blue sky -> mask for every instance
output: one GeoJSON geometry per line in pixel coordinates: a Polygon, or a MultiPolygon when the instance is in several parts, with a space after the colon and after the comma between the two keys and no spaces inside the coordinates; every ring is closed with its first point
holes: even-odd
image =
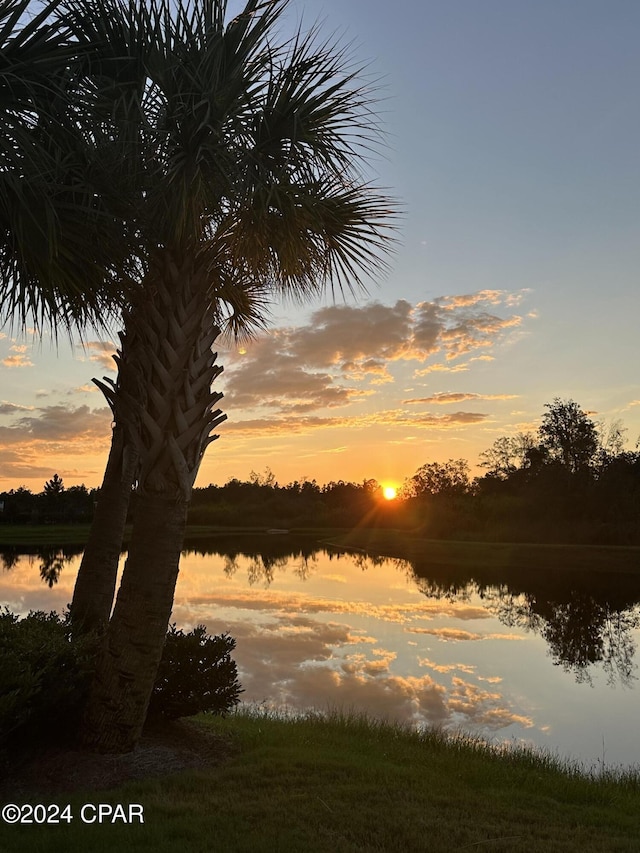
{"type": "MultiPolygon", "coordinates": [[[[287,22],[322,23],[322,31],[353,43],[352,53],[381,84],[379,112],[387,140],[385,152],[370,163],[370,174],[399,200],[404,211],[390,272],[364,296],[333,305],[330,297],[305,308],[274,305],[272,336],[244,354],[220,348],[228,423],[220,428],[221,439],[210,448],[197,484],[219,482],[270,466],[281,483],[304,476],[319,480],[375,478],[399,483],[427,461],[464,457],[472,461],[500,435],[535,428],[545,403],[557,396],[576,400],[597,419],[623,419],[631,447],[640,434],[640,394],[637,323],[640,300],[640,112],[638,108],[640,9],[638,2],[574,0],[452,0],[416,3],[405,0],[291,0],[287,22]],[[438,320],[427,343],[424,322],[428,308],[438,320]]],[[[89,359],[107,357],[110,350],[93,345],[85,353],[15,338],[4,328],[0,356],[0,489],[24,483],[38,490],[54,465],[66,482],[98,485],[108,444],[109,416],[97,392],[85,390],[92,376],[105,372],[89,359]]]]}

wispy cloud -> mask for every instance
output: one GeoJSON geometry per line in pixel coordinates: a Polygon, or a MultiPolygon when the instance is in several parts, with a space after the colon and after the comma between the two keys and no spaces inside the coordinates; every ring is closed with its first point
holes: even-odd
{"type": "Polygon", "coordinates": [[[486,394],[458,392],[440,392],[433,395],[426,397],[406,399],[401,402],[404,404],[436,404],[438,405],[451,404],[474,400],[507,400],[516,398],[520,395],[506,394],[486,394]]]}
{"type": "Polygon", "coordinates": [[[462,629],[445,627],[439,628],[409,627],[406,630],[410,633],[432,635],[443,641],[448,642],[492,640],[496,639],[503,640],[510,640],[519,641],[525,638],[517,634],[509,633],[488,633],[470,632],[462,629]]]}
{"type": "Polygon", "coordinates": [[[0,415],[14,415],[18,412],[31,411],[33,407],[16,404],[6,401],[0,401],[0,415]]]}
{"type": "Polygon", "coordinates": [[[326,417],[313,416],[260,418],[225,422],[222,428],[226,432],[240,435],[260,432],[264,435],[299,434],[307,434],[319,429],[337,428],[354,430],[359,429],[367,430],[373,426],[402,427],[421,429],[444,429],[479,424],[489,419],[488,413],[468,412],[460,411],[444,415],[437,415],[425,412],[421,413],[410,413],[399,410],[386,410],[377,413],[358,416],[326,417]]]}
{"type": "Polygon", "coordinates": [[[110,341],[89,341],[81,344],[76,348],[86,354],[89,361],[98,363],[104,370],[110,371],[114,371],[116,367],[113,357],[116,350],[116,345],[110,341]]]}
{"type": "Polygon", "coordinates": [[[9,350],[13,354],[6,357],[1,362],[3,366],[10,368],[32,367],[33,363],[26,354],[28,349],[27,345],[12,344],[9,350]]]}

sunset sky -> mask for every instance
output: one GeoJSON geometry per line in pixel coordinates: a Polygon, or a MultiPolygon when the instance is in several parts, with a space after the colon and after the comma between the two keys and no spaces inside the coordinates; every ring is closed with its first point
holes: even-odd
{"type": "MultiPolygon", "coordinates": [[[[545,403],[556,397],[573,398],[597,420],[623,419],[630,448],[640,436],[640,371],[638,323],[640,300],[640,112],[638,107],[640,7],[636,0],[424,0],[292,0],[288,23],[322,21],[324,34],[335,33],[381,82],[380,116],[387,135],[387,152],[371,162],[370,176],[398,199],[404,211],[389,272],[359,297],[327,297],[308,306],[272,305],[271,331],[244,351],[222,344],[217,350],[225,371],[217,382],[228,418],[206,456],[196,485],[219,483],[270,467],[281,484],[305,477],[322,483],[338,479],[399,484],[425,462],[464,457],[473,465],[498,436],[536,428],[545,403]]],[[[17,336],[6,327],[0,331],[0,490],[25,485],[37,492],[55,471],[69,484],[100,485],[110,439],[110,412],[90,378],[113,374],[113,339],[89,334],[87,347],[17,336]]]]}

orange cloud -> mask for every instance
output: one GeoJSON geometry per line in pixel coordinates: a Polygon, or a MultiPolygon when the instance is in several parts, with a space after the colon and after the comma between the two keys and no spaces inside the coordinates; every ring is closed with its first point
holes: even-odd
{"type": "Polygon", "coordinates": [[[116,350],[116,345],[110,341],[89,341],[77,347],[88,353],[88,360],[100,364],[103,369],[109,371],[114,371],[116,367],[113,357],[116,350]]]}
{"type": "Polygon", "coordinates": [[[13,344],[10,348],[10,352],[14,353],[14,355],[7,356],[1,362],[5,367],[12,368],[28,367],[33,366],[33,363],[26,354],[28,348],[27,345],[23,345],[13,344]]]}
{"type": "Polygon", "coordinates": [[[445,628],[434,628],[408,627],[406,630],[410,633],[432,635],[445,642],[472,641],[493,639],[508,640],[522,640],[525,638],[516,634],[496,633],[486,634],[474,632],[469,632],[461,629],[445,628]]]}
{"type": "Polygon", "coordinates": [[[407,399],[402,401],[403,404],[447,404],[463,402],[469,400],[505,400],[517,398],[520,395],[499,394],[487,395],[475,393],[465,393],[461,392],[453,393],[442,392],[428,397],[407,399]]]}
{"type": "MultiPolygon", "coordinates": [[[[98,448],[106,447],[110,439],[111,412],[108,408],[92,409],[85,405],[77,407],[57,405],[29,409],[32,414],[19,416],[10,426],[0,426],[0,466],[4,477],[29,478],[52,474],[49,466],[43,466],[42,460],[57,454],[70,458],[91,454],[98,448]]],[[[14,412],[7,410],[13,404],[4,404],[5,414],[24,411],[24,407],[15,407],[14,412]]]]}
{"type": "Polygon", "coordinates": [[[444,415],[435,415],[427,412],[419,413],[408,413],[401,410],[387,410],[378,413],[356,416],[330,417],[307,416],[301,417],[269,417],[237,421],[230,419],[221,426],[221,432],[237,435],[260,433],[264,435],[279,435],[304,434],[319,429],[333,428],[368,429],[374,426],[438,429],[460,427],[478,424],[487,420],[489,416],[485,413],[469,412],[460,411],[444,415]]]}

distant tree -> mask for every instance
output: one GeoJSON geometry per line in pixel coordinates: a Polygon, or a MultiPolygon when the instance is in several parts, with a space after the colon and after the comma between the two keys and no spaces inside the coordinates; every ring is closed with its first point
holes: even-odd
{"type": "Polygon", "coordinates": [[[270,488],[277,487],[277,482],[274,474],[270,467],[266,466],[263,475],[252,470],[249,476],[249,481],[252,485],[259,486],[265,486],[270,488]]]}
{"type": "Polygon", "coordinates": [[[28,488],[21,486],[16,489],[12,489],[7,492],[1,493],[0,500],[4,501],[4,509],[1,518],[8,523],[24,523],[33,519],[37,514],[37,505],[38,499],[28,488]]]}
{"type": "Polygon", "coordinates": [[[446,463],[432,462],[421,466],[411,478],[405,481],[401,490],[401,498],[418,497],[428,495],[457,496],[468,493],[471,488],[468,462],[464,459],[453,460],[449,459],[446,463]]]}
{"type": "Polygon", "coordinates": [[[548,411],[544,414],[538,432],[541,446],[547,451],[551,460],[557,460],[573,474],[589,468],[598,450],[598,433],[596,425],[580,407],[577,403],[570,399],[566,401],[556,397],[553,402],[545,405],[548,411]]]}
{"type": "Polygon", "coordinates": [[[44,485],[43,492],[46,497],[54,499],[63,493],[65,489],[62,478],[61,479],[57,473],[55,473],[52,479],[48,480],[44,485]]]}
{"type": "Polygon", "coordinates": [[[479,465],[488,469],[487,474],[504,480],[520,469],[529,467],[529,452],[537,445],[534,434],[520,432],[513,436],[503,436],[498,438],[491,447],[481,453],[479,465]]]}
{"type": "Polygon", "coordinates": [[[598,442],[597,457],[598,468],[600,469],[608,464],[615,458],[624,453],[625,435],[627,431],[619,418],[608,423],[601,421],[596,424],[598,442]]]}
{"type": "Polygon", "coordinates": [[[91,521],[93,513],[94,498],[85,485],[72,486],[64,491],[64,495],[65,513],[69,521],[91,521]]]}
{"type": "Polygon", "coordinates": [[[316,497],[321,494],[321,489],[316,480],[307,480],[305,477],[300,480],[296,480],[286,485],[284,489],[288,492],[294,495],[304,497],[316,497]]]}

